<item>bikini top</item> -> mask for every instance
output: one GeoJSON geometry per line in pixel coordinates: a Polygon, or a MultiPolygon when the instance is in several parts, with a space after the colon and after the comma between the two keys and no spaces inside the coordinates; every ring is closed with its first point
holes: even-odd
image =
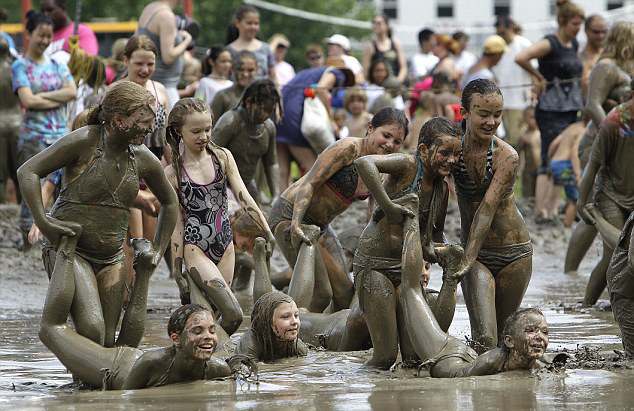
{"type": "MultiPolygon", "coordinates": [[[[493,178],[493,153],[494,141],[493,137],[486,156],[485,173],[484,178],[480,181],[474,181],[470,176],[465,165],[463,155],[463,151],[462,149],[457,163],[453,173],[455,181],[457,195],[471,201],[481,201],[485,194],[493,178]]],[[[461,145],[464,146],[464,137],[463,135],[461,145]]],[[[509,192],[512,192],[513,188],[512,186],[509,192]]],[[[510,193],[506,193],[505,196],[510,193]]]]}
{"type": "Polygon", "coordinates": [[[325,185],[334,193],[346,204],[350,204],[356,201],[365,200],[370,196],[370,192],[358,194],[355,194],[358,185],[359,175],[353,163],[342,167],[336,172],[326,181],[325,185]]]}

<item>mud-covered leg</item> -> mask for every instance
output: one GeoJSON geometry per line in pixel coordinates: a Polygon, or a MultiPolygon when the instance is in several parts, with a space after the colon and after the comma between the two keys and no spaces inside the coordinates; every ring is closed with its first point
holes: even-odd
{"type": "Polygon", "coordinates": [[[595,220],[595,228],[599,231],[601,235],[603,240],[608,244],[610,248],[614,249],[616,246],[621,233],[621,230],[609,223],[604,217],[600,210],[593,204],[589,204],[585,207],[595,220]]]}
{"type": "Polygon", "coordinates": [[[576,273],[583,258],[594,241],[597,231],[595,227],[588,224],[582,220],[574,228],[569,241],[565,258],[564,273],[569,274],[576,273]]]}
{"type": "Polygon", "coordinates": [[[370,336],[367,324],[365,320],[358,304],[353,304],[348,314],[346,321],[346,326],[337,351],[349,351],[362,349],[365,343],[370,336]]]}
{"type": "Polygon", "coordinates": [[[519,308],[531,278],[532,270],[532,256],[527,256],[511,263],[502,269],[495,277],[495,305],[497,321],[497,331],[498,339],[497,343],[499,347],[503,347],[503,331],[504,325],[508,317],[519,308]]]}
{"type": "Polygon", "coordinates": [[[399,344],[402,360],[404,364],[412,364],[420,360],[411,341],[408,330],[402,305],[399,300],[400,294],[400,290],[397,290],[396,316],[399,339],[399,344]]]}
{"type": "Polygon", "coordinates": [[[253,301],[254,303],[263,295],[272,291],[272,286],[266,259],[266,239],[259,237],[255,239],[253,255],[255,266],[255,272],[253,292],[253,301]]]}
{"type": "Polygon", "coordinates": [[[234,276],[232,286],[233,291],[240,291],[244,290],[248,287],[252,272],[254,263],[250,255],[244,252],[236,251],[235,255],[234,276]]]}
{"type": "Polygon", "coordinates": [[[472,339],[479,344],[475,349],[478,353],[482,353],[496,346],[498,338],[497,331],[496,306],[495,308],[496,292],[496,281],[488,269],[477,263],[479,267],[474,266],[462,280],[461,285],[470,320],[471,331],[472,339]]]}
{"type": "Polygon", "coordinates": [[[104,346],[109,347],[114,347],[116,329],[119,321],[123,304],[123,296],[125,288],[125,267],[123,263],[119,263],[105,267],[96,274],[97,283],[99,291],[99,296],[102,308],[105,328],[104,346]]]}
{"type": "Polygon", "coordinates": [[[354,292],[354,286],[346,269],[346,261],[343,249],[332,227],[328,226],[325,233],[321,236],[319,242],[321,254],[331,284],[333,297],[332,298],[334,311],[338,311],[345,308],[349,308],[354,292]]]}
{"type": "Polygon", "coordinates": [[[316,243],[319,237],[319,228],[315,226],[301,225],[302,229],[311,242],[310,244],[301,243],[297,260],[294,269],[293,275],[290,282],[288,293],[293,299],[299,308],[309,308],[313,299],[313,293],[315,285],[316,243]]]}
{"type": "MultiPolygon", "coordinates": [[[[86,260],[79,256],[75,256],[73,263],[74,279],[74,297],[71,309],[71,317],[78,333],[100,345],[104,346],[105,336],[105,325],[101,301],[96,277],[92,267],[86,260]]],[[[55,264],[57,265],[57,256],[55,264]]]]}

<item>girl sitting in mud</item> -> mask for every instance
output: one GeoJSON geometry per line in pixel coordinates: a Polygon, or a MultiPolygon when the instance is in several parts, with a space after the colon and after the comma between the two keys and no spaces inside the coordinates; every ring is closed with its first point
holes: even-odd
{"type": "Polygon", "coordinates": [[[243,319],[242,310],[230,288],[234,271],[234,249],[227,205],[227,187],[230,186],[239,204],[258,224],[267,237],[272,250],[275,241],[264,216],[247,190],[241,178],[231,152],[210,142],[213,118],[207,102],[194,98],[186,98],[178,101],[173,107],[168,120],[167,139],[172,148],[174,163],[164,171],[177,194],[183,209],[172,236],[173,255],[175,259],[175,275],[182,295],[190,293],[192,301],[220,312],[219,324],[230,336],[237,330],[243,319]],[[183,262],[188,274],[183,274],[183,262]],[[181,157],[180,150],[181,142],[183,149],[181,157]]]}
{"type": "Polygon", "coordinates": [[[322,152],[308,173],[298,181],[289,187],[274,204],[269,217],[270,223],[281,250],[289,264],[294,268],[297,257],[300,242],[310,243],[301,228],[301,224],[317,225],[321,230],[316,265],[316,281],[330,282],[332,292],[324,294],[322,299],[314,299],[310,309],[314,312],[322,312],[329,305],[331,293],[334,312],[349,307],[354,293],[354,287],[345,268],[345,256],[336,235],[330,224],[334,218],[343,212],[355,201],[366,199],[369,195],[353,163],[357,158],[371,154],[388,154],[399,151],[408,130],[408,121],[403,111],[391,108],[386,108],[379,111],[373,118],[364,138],[346,138],[331,145],[322,152]]]}
{"type": "Polygon", "coordinates": [[[226,362],[212,356],[218,343],[213,315],[201,305],[185,305],[175,310],[170,317],[167,330],[172,342],[172,346],[144,352],[136,348],[142,338],[145,327],[148,286],[151,268],[155,263],[155,253],[150,242],[144,239],[133,240],[132,244],[135,249],[136,282],[122,324],[115,348],[106,348],[80,335],[67,324],[67,317],[74,302],[73,295],[80,285],[74,273],[74,267],[79,257],[74,251],[82,232],[82,227],[75,223],[61,222],[60,226],[67,230],[59,242],[59,254],[53,271],[43,310],[39,336],[42,341],[57,357],[69,371],[91,386],[106,390],[137,389],[197,380],[211,379],[231,375],[231,369],[226,362]]]}
{"type": "Polygon", "coordinates": [[[500,123],[503,109],[503,99],[499,88],[491,80],[479,79],[468,83],[463,92],[461,112],[463,123],[462,151],[453,172],[461,218],[461,242],[465,250],[456,278],[464,277],[461,284],[470,319],[473,340],[488,348],[503,345],[501,332],[508,317],[518,309],[528,285],[532,270],[532,247],[530,237],[523,218],[516,206],[513,191],[518,165],[518,155],[511,146],[494,135],[500,123]],[[476,262],[481,263],[486,269],[476,269],[476,262]]]}
{"type": "Polygon", "coordinates": [[[144,179],[161,204],[158,227],[151,248],[152,264],[155,268],[168,244],[176,221],[178,205],[176,195],[169,185],[159,161],[141,142],[153,130],[155,97],[142,86],[129,81],[123,81],[113,86],[105,95],[103,101],[89,112],[87,119],[88,126],[74,131],[24,164],[18,174],[23,197],[32,212],[36,224],[50,244],[43,248],[43,260],[49,276],[56,263],[56,252],[61,236],[74,236],[74,232],[64,224],[70,222],[79,223],[83,229],[77,240],[73,265],[69,269],[74,275],[72,310],[71,314],[78,333],[100,345],[112,348],[122,307],[125,279],[123,244],[130,215],[130,208],[137,195],[140,179],[144,179]],[[45,214],[41,196],[40,179],[63,167],[62,190],[49,215],[45,214]]]}
{"type": "MultiPolygon", "coordinates": [[[[359,174],[379,206],[359,239],[354,261],[355,284],[360,306],[372,336],[374,352],[365,365],[387,369],[396,361],[400,342],[402,360],[410,360],[416,357],[409,341],[403,320],[403,312],[398,299],[398,292],[401,279],[401,264],[403,244],[402,224],[406,208],[399,204],[399,198],[413,192],[419,199],[423,245],[426,261],[437,262],[431,241],[442,243],[448,196],[448,188],[444,178],[450,175],[460,153],[459,131],[455,128],[452,121],[443,117],[434,117],[424,124],[418,136],[418,146],[415,154],[393,154],[385,156],[364,156],[355,161],[359,174]],[[381,173],[389,174],[387,181],[382,186],[381,173]]],[[[447,330],[451,322],[451,318],[447,321],[439,318],[447,330]]],[[[453,291],[449,294],[454,295],[457,282],[453,282],[453,291]]]]}
{"type": "Polygon", "coordinates": [[[276,108],[282,113],[280,98],[273,82],[269,79],[255,81],[246,88],[236,108],[229,110],[219,118],[212,132],[212,141],[219,146],[228,148],[234,156],[241,176],[252,197],[260,203],[261,193],[265,187],[258,187],[255,179],[257,164],[262,160],[263,169],[270,192],[271,199],[276,200],[278,195],[279,173],[275,142],[276,130],[275,125],[270,118],[276,108]]]}
{"type": "Polygon", "coordinates": [[[255,80],[258,69],[258,65],[256,57],[251,51],[240,51],[234,61],[234,68],[235,82],[229,87],[217,92],[211,104],[211,108],[214,118],[219,119],[223,114],[236,106],[240,100],[245,88],[255,80]]]}
{"type": "MultiPolygon", "coordinates": [[[[531,369],[538,366],[537,362],[544,354],[548,344],[548,326],[545,318],[539,309],[530,308],[518,310],[508,315],[501,333],[503,344],[502,348],[495,348],[479,356],[473,350],[442,330],[433,315],[429,306],[420,290],[419,278],[424,262],[420,242],[419,222],[414,213],[414,218],[409,215],[405,216],[403,259],[400,300],[403,307],[405,322],[411,342],[416,352],[424,362],[430,364],[430,376],[439,378],[489,375],[519,369],[531,369]]],[[[418,208],[417,197],[409,197],[407,206],[412,213],[418,208]]],[[[445,279],[458,280],[459,271],[445,274],[445,279]]]]}

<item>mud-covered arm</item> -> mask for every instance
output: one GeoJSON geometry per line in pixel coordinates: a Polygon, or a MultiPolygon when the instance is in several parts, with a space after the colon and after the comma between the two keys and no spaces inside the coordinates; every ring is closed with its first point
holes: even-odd
{"type": "Polygon", "coordinates": [[[603,104],[607,98],[610,92],[614,87],[618,78],[618,68],[613,62],[599,61],[594,67],[591,72],[588,92],[585,107],[595,125],[599,126],[605,118],[606,114],[603,108],[603,104]]]}
{"type": "Polygon", "coordinates": [[[447,183],[444,181],[442,181],[442,192],[440,200],[437,206],[436,215],[436,219],[433,226],[431,228],[431,240],[436,243],[446,243],[447,240],[444,234],[444,230],[446,218],[448,204],[449,198],[449,191],[447,183]]]}
{"type": "Polygon", "coordinates": [[[261,359],[260,358],[260,348],[258,345],[257,340],[251,330],[249,329],[243,333],[235,348],[234,355],[240,354],[249,356],[257,360],[261,359]]]}
{"type": "Polygon", "coordinates": [[[154,358],[157,353],[150,351],[141,355],[135,363],[132,368],[121,388],[123,390],[142,389],[147,387],[151,377],[153,376],[158,361],[154,358]]]}
{"type": "Polygon", "coordinates": [[[608,154],[612,149],[612,141],[619,131],[618,125],[604,120],[600,125],[598,133],[593,142],[590,156],[579,185],[579,197],[577,201],[577,210],[580,217],[589,224],[594,224],[594,218],[586,211],[585,206],[587,205],[590,194],[594,185],[596,175],[602,165],[606,162],[608,154]]]}
{"type": "Polygon", "coordinates": [[[231,375],[232,371],[228,363],[224,360],[213,355],[210,360],[207,361],[207,370],[206,375],[208,379],[212,379],[216,378],[227,377],[231,375]]]}
{"type": "Polygon", "coordinates": [[[216,122],[219,121],[220,117],[228,110],[228,98],[226,94],[222,90],[215,95],[210,107],[212,111],[213,116],[216,122]]]}
{"type": "Polygon", "coordinates": [[[354,162],[359,174],[376,202],[382,209],[391,224],[400,224],[403,220],[403,216],[407,214],[411,215],[407,208],[394,203],[390,198],[381,180],[381,173],[388,173],[390,181],[386,182],[389,186],[391,181],[399,181],[408,171],[417,166],[416,161],[416,157],[405,154],[396,153],[387,155],[371,155],[358,158],[354,162]]]}
{"type": "Polygon", "coordinates": [[[465,248],[465,252],[462,263],[462,268],[458,271],[465,274],[475,261],[485,239],[499,205],[506,193],[511,190],[515,182],[517,166],[519,161],[517,154],[514,150],[498,150],[499,154],[497,160],[498,164],[495,171],[490,184],[486,192],[475,213],[468,236],[465,248]]]}
{"type": "Polygon", "coordinates": [[[238,119],[233,110],[229,110],[220,116],[213,129],[211,135],[211,141],[219,146],[227,148],[230,142],[234,137],[236,133],[235,132],[241,125],[237,123],[238,119]]]}
{"type": "Polygon", "coordinates": [[[629,275],[634,275],[634,229],[629,230],[631,231],[629,240],[628,255],[628,265],[629,275]]]}
{"type": "Polygon", "coordinates": [[[451,371],[446,375],[439,375],[434,372],[438,367],[432,370],[432,377],[450,377],[455,378],[475,376],[493,375],[501,371],[505,360],[505,355],[500,348],[496,348],[485,353],[479,356],[471,363],[465,363],[464,367],[451,371]]]}
{"type": "Polygon", "coordinates": [[[166,250],[175,227],[177,217],[179,212],[178,208],[179,206],[175,190],[168,180],[160,162],[145,146],[140,146],[138,152],[139,178],[144,180],[149,188],[161,204],[156,231],[153,241],[157,253],[152,263],[155,267],[158,263],[166,250]]]}
{"type": "Polygon", "coordinates": [[[571,158],[570,160],[571,162],[577,185],[581,182],[581,164],[579,156],[579,147],[582,136],[578,136],[574,141],[572,145],[571,158]]]}
{"type": "Polygon", "coordinates": [[[268,187],[269,187],[271,199],[271,204],[279,197],[279,182],[280,174],[277,157],[276,140],[276,129],[274,124],[271,120],[267,120],[265,124],[268,133],[269,143],[267,150],[263,158],[263,165],[268,187]]]}

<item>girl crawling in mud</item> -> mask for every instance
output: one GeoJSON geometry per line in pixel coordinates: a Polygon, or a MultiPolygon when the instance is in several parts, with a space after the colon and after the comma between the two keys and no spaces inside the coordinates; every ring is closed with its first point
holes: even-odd
{"type": "MultiPolygon", "coordinates": [[[[495,348],[479,356],[473,350],[445,332],[440,327],[422,293],[419,284],[419,276],[424,263],[420,242],[420,235],[418,218],[411,217],[409,213],[405,213],[403,263],[400,298],[411,342],[416,352],[424,362],[430,364],[430,373],[432,377],[462,377],[493,374],[519,369],[531,369],[537,367],[537,360],[543,356],[548,344],[548,328],[545,317],[538,309],[531,308],[515,311],[508,316],[501,334],[503,342],[502,348],[495,348]]],[[[412,195],[406,205],[411,213],[418,209],[418,199],[412,195]]],[[[456,275],[461,272],[446,273],[445,278],[460,279],[456,275]]]]}
{"type": "Polygon", "coordinates": [[[135,250],[136,281],[122,323],[115,348],[106,348],[78,334],[67,322],[77,286],[74,266],[78,257],[74,251],[82,231],[81,225],[61,221],[60,225],[72,231],[72,235],[64,234],[59,243],[58,254],[45,301],[39,335],[40,339],[57,357],[68,370],[90,386],[116,390],[145,388],[196,380],[209,379],[231,375],[231,371],[226,361],[211,357],[218,343],[213,315],[201,305],[186,305],[179,308],[171,315],[167,329],[173,346],[143,352],[137,348],[145,329],[147,297],[150,272],[147,268],[154,264],[154,249],[149,241],[142,239],[133,240],[132,245],[135,250]]]}
{"type": "Polygon", "coordinates": [[[143,87],[130,81],[121,81],[108,90],[102,102],[87,114],[87,126],[74,131],[28,161],[19,170],[18,175],[23,197],[32,212],[35,222],[50,244],[43,248],[43,260],[49,276],[56,262],[56,249],[62,236],[75,236],[75,232],[66,225],[70,222],[78,223],[82,228],[82,234],[78,236],[72,266],[68,267],[74,277],[72,316],[78,333],[100,345],[114,347],[115,333],[122,307],[125,279],[123,244],[127,230],[131,206],[139,190],[139,180],[143,178],[162,205],[158,227],[151,248],[152,271],[158,263],[168,243],[176,221],[177,211],[177,199],[166,178],[159,160],[141,143],[153,129],[155,97],[143,87]],[[49,215],[45,214],[41,192],[40,179],[63,167],[62,190],[49,215]]]}
{"type": "Polygon", "coordinates": [[[233,277],[235,256],[232,231],[229,220],[228,209],[227,186],[231,187],[239,204],[260,227],[272,250],[275,241],[264,216],[247,190],[230,151],[210,142],[213,118],[209,107],[205,101],[195,98],[186,98],[178,101],[170,112],[167,129],[167,138],[173,153],[173,164],[164,170],[183,207],[172,236],[173,255],[175,259],[175,275],[182,297],[189,293],[192,301],[209,308],[219,309],[220,315],[219,324],[229,336],[237,330],[243,319],[242,309],[230,288],[233,277]],[[187,269],[187,274],[183,273],[183,262],[187,269]]]}

